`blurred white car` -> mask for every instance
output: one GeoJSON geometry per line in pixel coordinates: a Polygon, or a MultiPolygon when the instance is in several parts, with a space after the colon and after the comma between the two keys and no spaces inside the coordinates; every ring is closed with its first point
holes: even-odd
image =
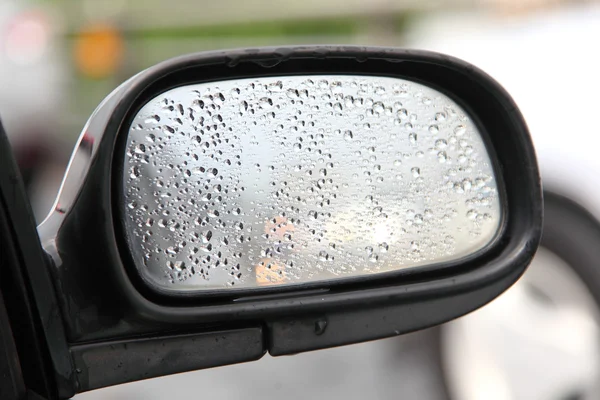
{"type": "Polygon", "coordinates": [[[468,400],[485,398],[494,400],[589,399],[600,399],[600,263],[600,166],[598,114],[600,86],[600,61],[593,38],[600,37],[600,8],[593,6],[553,10],[531,16],[499,19],[492,15],[470,14],[435,17],[423,22],[412,34],[413,46],[450,54],[475,64],[499,81],[513,97],[524,115],[534,140],[546,193],[543,245],[526,275],[503,296],[482,309],[443,327],[441,333],[441,348],[446,381],[452,399],[468,400]]]}

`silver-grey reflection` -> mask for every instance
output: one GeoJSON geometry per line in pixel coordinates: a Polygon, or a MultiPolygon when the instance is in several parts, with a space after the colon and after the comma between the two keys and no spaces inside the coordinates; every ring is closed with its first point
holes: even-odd
{"type": "Polygon", "coordinates": [[[459,259],[488,245],[500,226],[501,212],[494,173],[481,136],[469,116],[447,96],[420,84],[393,78],[338,76],[298,76],[237,80],[191,85],[171,90],[147,103],[135,118],[128,136],[123,180],[128,241],[141,275],[152,284],[167,290],[211,290],[228,287],[249,288],[264,285],[285,285],[373,274],[459,259]]]}
{"type": "Polygon", "coordinates": [[[574,268],[548,249],[540,247],[523,277],[505,293],[481,309],[442,327],[441,350],[443,368],[451,397],[463,400],[487,399],[498,400],[597,399],[600,393],[600,310],[586,284],[577,274],[574,268]]]}

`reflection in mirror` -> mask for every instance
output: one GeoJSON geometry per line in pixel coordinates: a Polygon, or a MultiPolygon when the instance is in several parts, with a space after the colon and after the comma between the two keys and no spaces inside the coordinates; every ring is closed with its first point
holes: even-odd
{"type": "Polygon", "coordinates": [[[495,174],[480,132],[468,114],[448,96],[421,84],[395,78],[360,76],[292,76],[232,80],[183,86],[165,92],[144,105],[132,121],[127,138],[123,172],[123,218],[128,244],[138,271],[155,288],[172,291],[197,291],[291,285],[363,276],[459,260],[480,250],[492,242],[500,226],[502,215],[495,174]]]}

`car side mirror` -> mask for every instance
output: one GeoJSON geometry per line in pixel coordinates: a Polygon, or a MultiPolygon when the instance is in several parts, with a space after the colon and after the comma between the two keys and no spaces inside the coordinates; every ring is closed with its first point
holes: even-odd
{"type": "Polygon", "coordinates": [[[534,255],[541,236],[542,192],[534,151],[524,120],[509,95],[485,73],[460,60],[429,52],[357,47],[291,47],[201,53],[173,59],[139,73],[116,89],[95,111],[81,135],[53,210],[38,229],[54,284],[52,294],[58,308],[55,323],[64,325],[67,352],[50,349],[61,397],[106,386],[168,374],[258,359],[265,354],[285,355],[393,336],[443,323],[483,306],[511,286],[522,274],[534,255]]]}

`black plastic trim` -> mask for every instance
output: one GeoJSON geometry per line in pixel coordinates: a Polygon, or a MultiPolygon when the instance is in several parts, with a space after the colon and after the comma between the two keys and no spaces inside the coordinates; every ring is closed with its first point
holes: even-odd
{"type": "Polygon", "coordinates": [[[258,360],[265,354],[262,327],[253,327],[222,331],[143,338],[79,345],[72,347],[71,351],[77,370],[81,392],[118,384],[171,374],[208,368],[223,365],[258,360]]]}
{"type": "Polygon", "coordinates": [[[495,285],[460,294],[450,297],[433,297],[409,304],[403,303],[397,304],[393,303],[382,305],[346,310],[335,313],[322,313],[316,312],[312,315],[272,320],[268,325],[269,343],[269,353],[274,356],[287,355],[363,341],[366,336],[371,340],[395,336],[411,332],[416,324],[422,329],[434,326],[447,317],[448,309],[464,310],[464,313],[475,310],[492,300],[521,276],[518,270],[513,273],[498,281],[495,285]]]}

